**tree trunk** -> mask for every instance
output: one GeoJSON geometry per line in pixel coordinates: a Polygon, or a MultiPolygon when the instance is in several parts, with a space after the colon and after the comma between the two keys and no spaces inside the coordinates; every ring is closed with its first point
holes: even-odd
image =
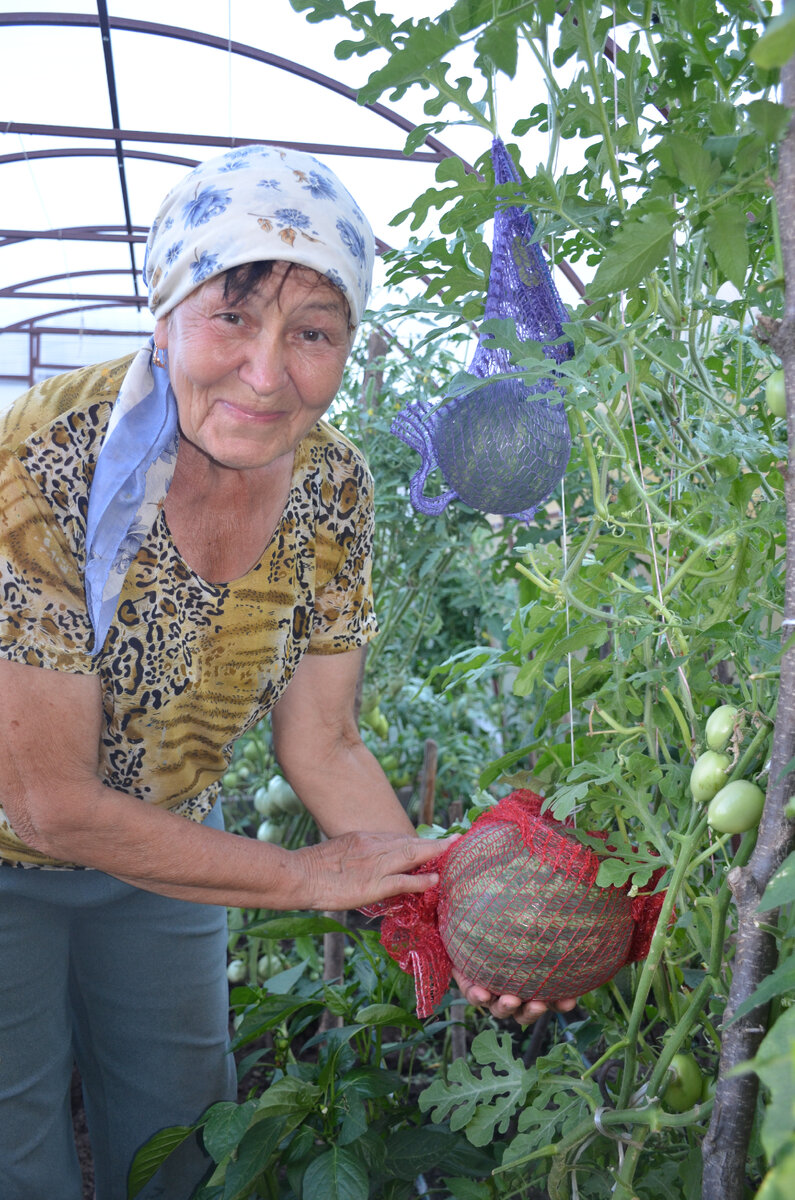
{"type": "MultiPolygon", "coordinates": [[[[795,789],[795,771],[791,768],[795,750],[795,648],[789,647],[782,656],[779,703],[777,709],[766,801],[755,850],[746,868],[733,869],[728,879],[737,905],[738,929],[731,990],[724,1020],[719,1076],[711,1124],[703,1146],[703,1200],[740,1200],[746,1192],[746,1159],[756,1106],[759,1078],[752,1072],[726,1077],[735,1066],[753,1057],[768,1028],[769,1005],[758,1007],[730,1025],[732,1014],[775,967],[777,956],[776,940],[761,927],[756,909],[764,889],[795,843],[795,824],[786,818],[784,808],[795,789]]],[[[795,122],[781,145],[776,192],[785,280],[795,280],[795,122]]],[[[781,359],[786,376],[789,462],[795,464],[795,288],[787,287],[784,318],[768,336],[781,359]]],[[[795,631],[795,469],[787,472],[786,501],[787,558],[784,620],[782,634],[785,645],[795,631]]],[[[795,102],[795,59],[782,71],[783,102],[791,108],[795,102]]],[[[774,924],[775,914],[767,913],[764,922],[774,924]]]]}

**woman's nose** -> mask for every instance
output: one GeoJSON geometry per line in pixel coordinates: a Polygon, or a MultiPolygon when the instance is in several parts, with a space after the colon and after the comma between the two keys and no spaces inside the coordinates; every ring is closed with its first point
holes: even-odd
{"type": "Polygon", "coordinates": [[[285,352],[280,338],[270,333],[262,332],[246,343],[243,359],[238,369],[238,375],[242,382],[250,386],[257,395],[267,395],[279,390],[285,383],[287,376],[285,352]]]}

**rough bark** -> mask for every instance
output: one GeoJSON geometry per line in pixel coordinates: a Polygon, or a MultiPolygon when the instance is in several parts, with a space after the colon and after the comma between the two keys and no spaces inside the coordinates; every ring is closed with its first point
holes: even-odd
{"type": "MultiPolygon", "coordinates": [[[[766,802],[755,851],[746,867],[732,871],[729,880],[737,908],[737,937],[732,984],[724,1022],[719,1076],[710,1128],[703,1146],[703,1200],[740,1200],[746,1193],[746,1162],[758,1091],[758,1078],[753,1072],[727,1077],[734,1066],[753,1057],[768,1028],[769,1008],[762,1005],[730,1025],[732,1014],[776,965],[777,949],[774,938],[761,927],[756,905],[770,879],[795,844],[795,825],[783,813],[789,796],[795,792],[795,772],[789,767],[795,754],[795,649],[789,648],[782,657],[779,701],[776,716],[766,802]]],[[[795,121],[780,147],[778,180],[776,190],[785,280],[795,280],[795,121]]],[[[795,287],[787,286],[783,320],[768,335],[782,362],[786,377],[789,462],[795,465],[795,287]]],[[[787,471],[786,496],[787,559],[783,639],[785,643],[795,631],[795,468],[787,471]]],[[[791,108],[795,106],[795,59],[782,72],[783,100],[791,108]]],[[[765,913],[766,924],[775,914],[765,913]]]]}

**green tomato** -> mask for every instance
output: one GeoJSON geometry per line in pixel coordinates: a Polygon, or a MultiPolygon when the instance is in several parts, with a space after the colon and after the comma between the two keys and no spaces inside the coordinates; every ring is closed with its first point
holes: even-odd
{"type": "Polygon", "coordinates": [[[268,795],[275,810],[290,814],[301,813],[303,806],[297,795],[289,783],[282,777],[277,775],[272,778],[268,785],[268,795]]]}
{"type": "Polygon", "coordinates": [[[711,827],[720,833],[736,834],[745,832],[757,826],[761,817],[765,800],[765,794],[757,785],[745,780],[736,780],[727,784],[717,792],[709,804],[708,813],[708,821],[711,827]]]}
{"type": "Polygon", "coordinates": [[[708,750],[699,757],[693,767],[690,778],[690,786],[693,797],[697,802],[705,802],[711,800],[726,782],[726,773],[731,764],[731,758],[727,755],[708,750]]]}
{"type": "Polygon", "coordinates": [[[280,844],[283,837],[283,831],[281,827],[271,820],[265,819],[259,826],[257,832],[257,839],[261,841],[266,841],[275,844],[280,844]]]}
{"type": "Polygon", "coordinates": [[[276,972],[279,966],[279,960],[271,954],[265,953],[258,959],[257,970],[257,975],[260,980],[264,980],[276,972]]]}
{"type": "Polygon", "coordinates": [[[379,713],[378,721],[373,723],[371,727],[378,737],[383,740],[387,739],[389,732],[389,721],[383,714],[379,713]]]}
{"type": "Polygon", "coordinates": [[[765,388],[765,398],[769,411],[776,417],[786,417],[785,375],[783,370],[779,369],[772,372],[767,380],[765,388]]]}
{"type": "Polygon", "coordinates": [[[247,967],[245,962],[241,959],[234,959],[228,964],[227,971],[227,977],[230,983],[236,984],[245,981],[247,977],[247,967]]]}
{"type": "Polygon", "coordinates": [[[689,1054],[681,1053],[674,1055],[668,1071],[668,1082],[663,1093],[662,1102],[666,1110],[679,1113],[687,1111],[702,1098],[702,1073],[694,1057],[689,1054]]]}
{"type": "Polygon", "coordinates": [[[256,810],[261,816],[266,817],[272,816],[274,812],[274,806],[269,793],[269,789],[265,786],[261,786],[256,791],[253,798],[254,806],[256,810]]]}
{"type": "Polygon", "coordinates": [[[705,736],[707,747],[712,751],[719,752],[724,750],[733,734],[739,711],[734,705],[721,705],[712,712],[707,720],[705,728],[705,736]]]}

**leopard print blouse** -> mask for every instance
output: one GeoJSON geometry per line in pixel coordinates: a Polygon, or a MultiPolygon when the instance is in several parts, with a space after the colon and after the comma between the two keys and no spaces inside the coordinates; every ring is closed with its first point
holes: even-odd
{"type": "MultiPolygon", "coordinates": [[[[96,459],[112,407],[131,357],[48,380],[21,397],[0,419],[0,655],[9,660],[57,671],[100,676],[104,716],[98,771],[107,785],[201,822],[214,805],[235,739],[265,716],[284,692],[303,654],[342,652],[364,644],[377,633],[371,590],[373,491],[370,473],[355,446],[325,422],[318,422],[296,448],[291,489],[282,518],[260,560],[245,576],[228,584],[207,583],[182,560],[170,536],[163,508],[130,567],[106,641],[95,656],[83,585],[87,499],[96,459]]],[[[20,842],[0,808],[0,865],[65,867],[20,842]]]]}

